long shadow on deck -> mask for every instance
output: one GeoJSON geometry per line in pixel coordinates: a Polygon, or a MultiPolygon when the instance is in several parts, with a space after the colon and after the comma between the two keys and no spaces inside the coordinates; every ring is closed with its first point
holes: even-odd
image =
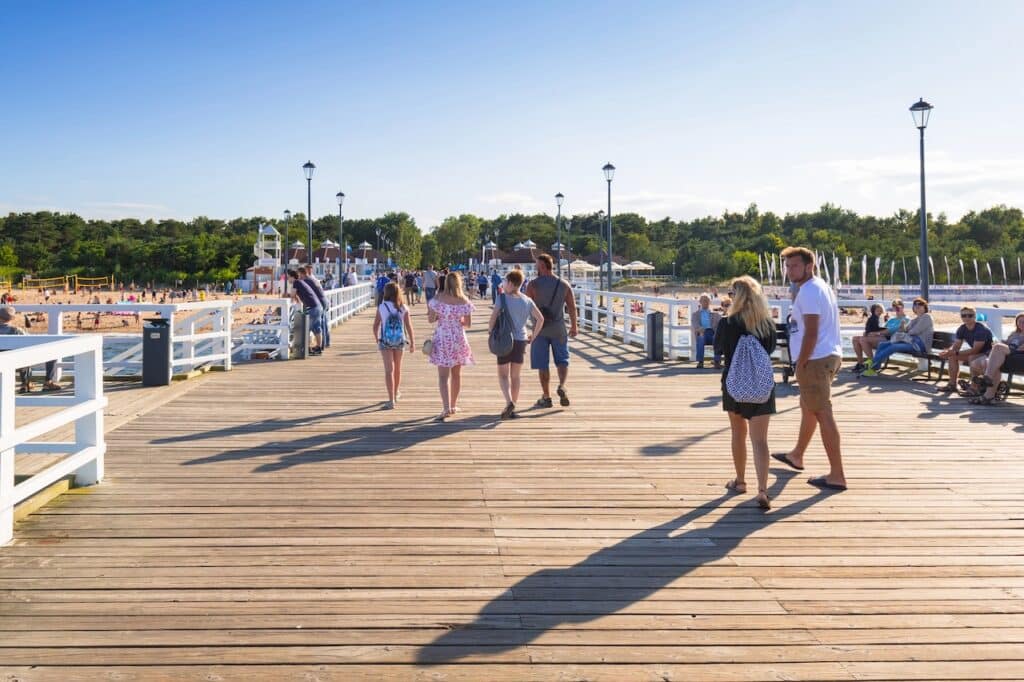
{"type": "MultiPolygon", "coordinates": [[[[548,630],[563,624],[584,623],[619,611],[639,602],[699,567],[725,558],[751,533],[798,514],[828,497],[824,492],[770,512],[752,521],[750,503],[745,502],[732,508],[707,528],[689,530],[677,535],[673,533],[721,506],[732,494],[725,494],[671,521],[633,535],[612,546],[599,550],[580,563],[564,569],[542,569],[522,579],[482,609],[474,622],[462,628],[449,631],[418,652],[416,661],[421,664],[441,664],[476,654],[492,654],[528,645],[548,630]],[[566,605],[562,614],[543,614],[552,623],[546,627],[502,630],[503,642],[482,644],[479,635],[471,630],[483,627],[496,616],[523,615],[516,608],[516,600],[559,600],[558,593],[599,592],[588,580],[607,566],[628,566],[638,556],[651,555],[651,542],[661,541],[668,556],[659,569],[674,568],[679,570],[646,571],[641,567],[646,584],[629,588],[632,593],[629,599],[582,601],[596,605],[585,611],[578,611],[580,600],[567,599],[558,603],[566,605]],[[672,566],[667,560],[673,556],[678,557],[681,565],[672,566]],[[684,552],[688,548],[695,549],[693,558],[686,557],[684,552]],[[714,543],[710,546],[700,544],[709,539],[714,543]]],[[[768,492],[773,498],[777,497],[797,472],[772,469],[776,477],[768,492]]]]}
{"type": "Polygon", "coordinates": [[[494,415],[477,415],[439,423],[431,417],[360,426],[331,433],[322,433],[302,438],[273,441],[256,446],[241,447],[186,461],[181,464],[187,466],[279,456],[276,460],[263,463],[253,469],[254,474],[284,470],[294,466],[336,461],[398,452],[459,431],[493,429],[501,422],[494,415]]]}
{"type": "Polygon", "coordinates": [[[311,425],[328,419],[380,412],[380,404],[373,404],[340,411],[283,419],[278,418],[235,424],[217,429],[155,439],[150,442],[154,444],[170,444],[212,439],[244,433],[260,433],[286,430],[294,427],[311,425]]]}

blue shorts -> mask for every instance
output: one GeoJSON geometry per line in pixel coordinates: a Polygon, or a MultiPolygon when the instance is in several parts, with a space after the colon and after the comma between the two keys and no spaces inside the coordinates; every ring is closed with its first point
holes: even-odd
{"type": "Polygon", "coordinates": [[[568,339],[555,339],[543,336],[535,337],[531,345],[530,357],[532,370],[548,370],[550,357],[552,353],[556,367],[567,367],[569,363],[568,339]]]}
{"type": "Polygon", "coordinates": [[[323,330],[322,317],[323,319],[323,309],[319,307],[308,309],[309,321],[309,328],[311,333],[316,334],[321,334],[323,330]]]}

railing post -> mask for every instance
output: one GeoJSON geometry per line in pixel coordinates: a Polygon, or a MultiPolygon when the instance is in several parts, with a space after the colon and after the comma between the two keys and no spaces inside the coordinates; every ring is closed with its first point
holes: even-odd
{"type": "Polygon", "coordinates": [[[233,306],[230,301],[221,310],[220,320],[221,328],[223,335],[223,352],[225,356],[223,363],[225,371],[230,371],[232,368],[232,354],[233,306]]]}
{"type": "MultiPolygon", "coordinates": [[[[48,335],[63,335],[63,313],[52,311],[48,313],[48,335]]],[[[57,358],[52,381],[59,382],[62,377],[62,369],[60,365],[62,358],[57,358]]],[[[46,376],[45,381],[51,378],[46,376]]]]}
{"type": "Polygon", "coordinates": [[[290,300],[284,299],[281,304],[280,309],[279,332],[279,341],[278,360],[286,360],[290,359],[290,344],[291,322],[290,300]]]}
{"type": "MultiPolygon", "coordinates": [[[[91,485],[99,482],[104,477],[104,452],[105,448],[103,431],[104,411],[101,407],[75,421],[75,434],[76,446],[79,450],[89,447],[97,447],[98,451],[95,457],[75,472],[75,486],[91,485]]],[[[102,367],[102,345],[99,350],[91,350],[74,356],[75,376],[74,389],[76,400],[96,400],[102,396],[103,368],[102,367]]]]}
{"type": "Polygon", "coordinates": [[[678,304],[670,301],[668,309],[668,323],[666,327],[667,340],[666,345],[668,349],[668,356],[670,360],[674,360],[678,358],[679,354],[676,348],[675,341],[676,336],[675,332],[675,328],[678,324],[678,304]]]}
{"type": "Polygon", "coordinates": [[[609,291],[606,297],[606,338],[612,338],[614,329],[614,300],[609,291]]]}
{"type": "MultiPolygon", "coordinates": [[[[0,451],[0,547],[13,539],[14,509],[15,461],[15,451],[13,447],[7,450],[0,451]]],[[[13,368],[0,374],[0,437],[9,435],[15,429],[15,376],[16,372],[13,368]]]]}

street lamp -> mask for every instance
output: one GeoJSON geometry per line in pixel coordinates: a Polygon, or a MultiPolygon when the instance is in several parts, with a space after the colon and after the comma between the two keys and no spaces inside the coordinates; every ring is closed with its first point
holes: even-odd
{"type": "Polygon", "coordinates": [[[925,300],[929,299],[928,257],[925,191],[925,167],[924,134],[933,106],[921,99],[910,107],[915,126],[920,130],[920,190],[921,194],[920,217],[920,294],[925,300]]]}
{"type": "MultiPolygon", "coordinates": [[[[571,258],[572,254],[570,249],[569,257],[568,255],[567,260],[567,279],[571,282],[572,278],[571,273],[571,258]]],[[[571,225],[572,221],[571,218],[565,220],[565,230],[567,234],[571,232],[571,225]]],[[[558,240],[561,242],[561,239],[558,240]]]]}
{"type": "MultiPolygon", "coordinates": [[[[312,228],[311,201],[311,181],[316,167],[311,161],[307,161],[302,167],[307,183],[307,239],[308,249],[312,248],[313,241],[312,228]]],[[[307,250],[307,262],[311,262],[311,252],[307,250]]]]}
{"type": "Polygon", "coordinates": [[[286,209],[283,214],[284,224],[284,237],[282,253],[282,264],[284,280],[283,287],[283,293],[287,296],[288,280],[287,274],[288,256],[288,229],[292,216],[291,211],[286,209]]]}
{"type": "Polygon", "coordinates": [[[612,266],[613,260],[612,237],[611,187],[611,185],[616,168],[609,162],[602,168],[607,184],[607,241],[608,251],[607,255],[608,261],[608,268],[607,272],[608,280],[608,290],[611,291],[613,282],[613,271],[612,266]]]}
{"type": "Polygon", "coordinates": [[[562,248],[561,225],[561,209],[564,199],[564,195],[560,192],[555,195],[555,197],[557,208],[557,215],[556,219],[558,251],[556,256],[557,260],[557,276],[561,279],[561,254],[562,248]]]}
{"type": "Polygon", "coordinates": [[[343,286],[344,271],[342,268],[343,263],[342,258],[344,253],[344,260],[345,270],[347,270],[347,250],[344,245],[343,236],[343,218],[342,209],[345,196],[343,192],[339,191],[336,195],[337,202],[339,210],[339,239],[338,246],[340,250],[338,260],[339,281],[343,286]]]}
{"type": "Polygon", "coordinates": [[[674,280],[676,277],[676,262],[672,262],[672,276],[674,280]]]}

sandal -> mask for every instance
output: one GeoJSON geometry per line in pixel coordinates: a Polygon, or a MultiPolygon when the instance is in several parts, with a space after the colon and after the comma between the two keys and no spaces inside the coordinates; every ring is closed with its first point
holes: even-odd
{"type": "Polygon", "coordinates": [[[936,389],[937,393],[950,394],[958,391],[957,387],[951,384],[947,384],[947,385],[941,388],[936,389]]]}
{"type": "Polygon", "coordinates": [[[995,402],[996,398],[995,396],[989,397],[983,395],[974,396],[969,398],[969,402],[974,405],[991,405],[995,402]]]}
{"type": "Polygon", "coordinates": [[[504,420],[512,418],[514,412],[515,406],[513,403],[509,402],[501,413],[499,418],[504,420]]]}
{"type": "Polygon", "coordinates": [[[734,493],[739,494],[745,494],[747,489],[745,483],[738,482],[736,479],[731,479],[724,487],[734,493]]]}
{"type": "Polygon", "coordinates": [[[58,384],[51,381],[47,381],[43,386],[42,390],[46,392],[61,391],[62,387],[58,384]]]}
{"type": "Polygon", "coordinates": [[[771,503],[766,490],[760,490],[756,498],[755,498],[758,505],[761,509],[766,511],[771,509],[771,503]]]}

